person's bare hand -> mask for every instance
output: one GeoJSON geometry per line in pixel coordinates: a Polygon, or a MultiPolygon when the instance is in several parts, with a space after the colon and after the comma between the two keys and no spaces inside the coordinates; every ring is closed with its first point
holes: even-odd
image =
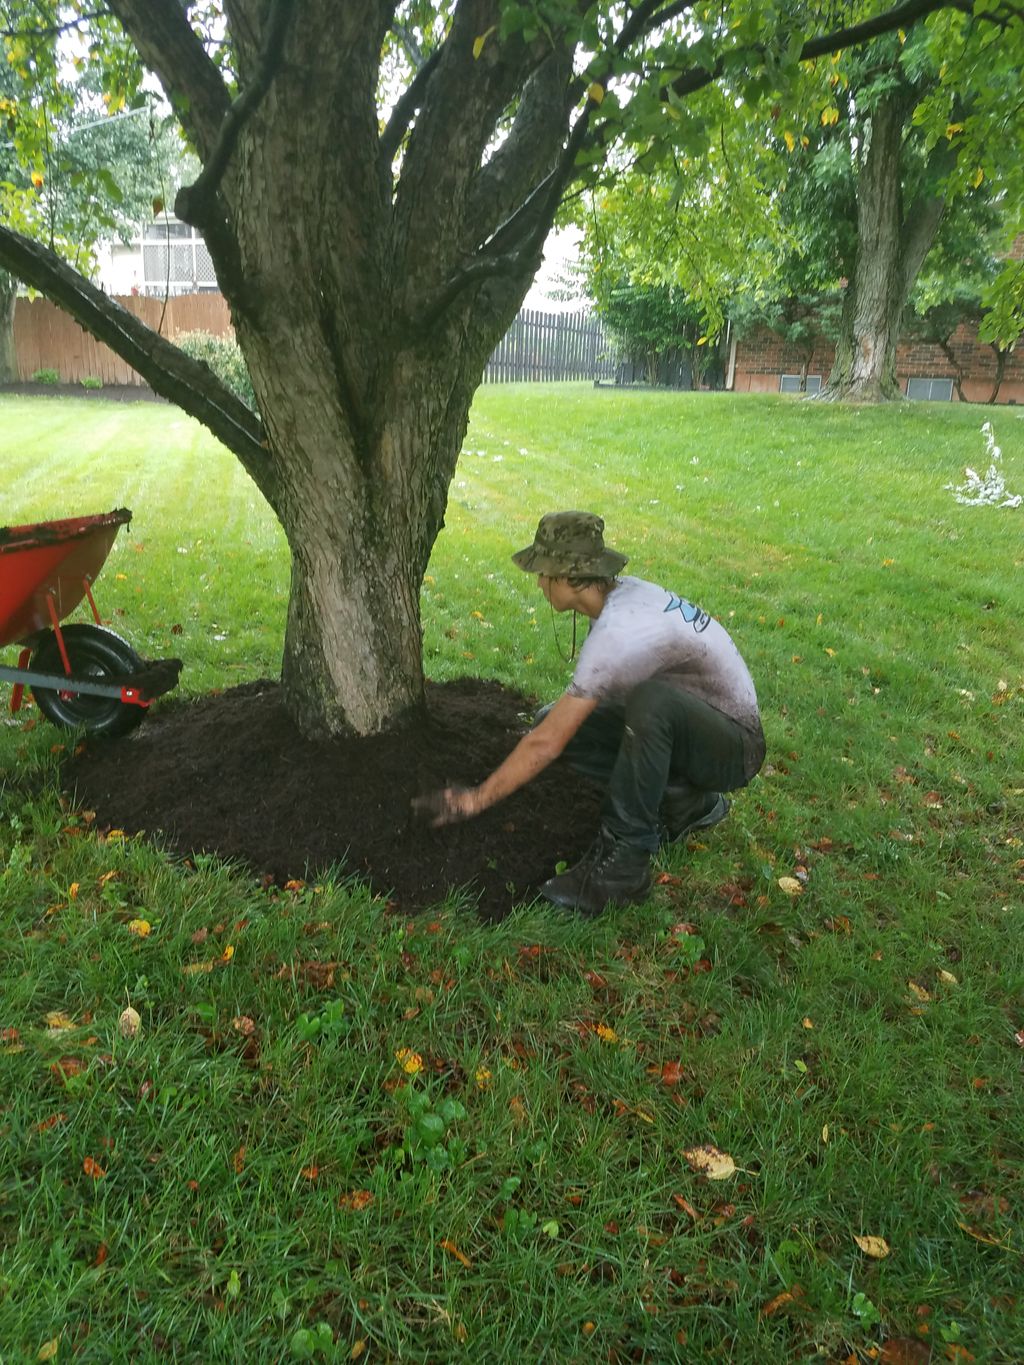
{"type": "Polygon", "coordinates": [[[475,788],[450,787],[413,799],[412,804],[415,815],[434,828],[468,819],[478,814],[481,808],[475,788]]]}

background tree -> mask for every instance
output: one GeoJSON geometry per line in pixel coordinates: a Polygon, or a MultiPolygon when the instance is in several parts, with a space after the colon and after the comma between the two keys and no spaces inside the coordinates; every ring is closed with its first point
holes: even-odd
{"type": "MultiPolygon", "coordinates": [[[[832,54],[787,86],[768,89],[757,110],[735,100],[718,103],[719,138],[696,148],[686,141],[661,158],[653,178],[634,170],[620,184],[599,194],[592,214],[581,214],[593,286],[600,297],[601,271],[625,270],[635,282],[672,281],[701,303],[712,331],[727,312],[741,330],[763,322],[784,336],[808,358],[817,333],[836,341],[836,360],[824,397],[896,398],[896,346],[919,273],[933,249],[954,298],[957,278],[976,278],[978,258],[993,251],[992,230],[999,225],[1007,242],[1020,222],[1020,173],[1014,153],[1022,130],[981,168],[978,143],[982,124],[992,125],[998,90],[1007,96],[997,124],[1007,133],[1020,122],[1020,101],[1008,99],[1019,70],[992,70],[995,24],[966,26],[959,15],[882,37],[854,51],[832,54]],[[933,28],[945,39],[940,61],[933,28]]],[[[988,306],[998,305],[999,283],[992,279],[988,306]]],[[[1009,295],[1015,272],[1004,272],[1009,295]]]]}
{"type": "MultiPolygon", "coordinates": [[[[10,44],[7,52],[16,59],[0,61],[0,211],[4,221],[26,236],[47,244],[56,254],[87,276],[95,275],[98,246],[107,240],[130,240],[153,214],[154,205],[172,196],[188,163],[179,135],[154,113],[153,101],[140,93],[132,110],[104,100],[100,70],[78,56],[79,73],[69,57],[63,67],[39,70],[18,60],[18,45],[10,44]]],[[[0,268],[0,383],[17,378],[13,328],[17,280],[0,268]]]]}
{"type": "MultiPolygon", "coordinates": [[[[841,8],[812,24],[779,0],[689,4],[678,0],[573,5],[565,0],[362,0],[339,7],[324,0],[231,0],[224,7],[167,0],[94,0],[88,22],[93,60],[102,61],[108,90],[131,98],[144,67],[156,75],[204,170],[176,199],[176,213],[204,233],[251,377],[259,412],[254,414],[202,368],[106,300],[50,251],[0,227],[0,262],[68,309],[163,393],[209,426],[238,456],[278,516],[292,552],[292,576],[283,667],[286,702],[306,732],[373,731],[400,721],[423,700],[419,587],[443,514],[472,399],[488,356],[521,306],[562,199],[577,184],[590,182],[627,136],[632,147],[664,141],[673,126],[691,121],[689,99],[721,80],[746,101],[799,78],[801,64],[916,21],[947,0],[908,0],[889,10],[841,8]]],[[[3,0],[0,11],[25,53],[15,61],[29,75],[57,64],[51,29],[82,7],[3,0]]]]}

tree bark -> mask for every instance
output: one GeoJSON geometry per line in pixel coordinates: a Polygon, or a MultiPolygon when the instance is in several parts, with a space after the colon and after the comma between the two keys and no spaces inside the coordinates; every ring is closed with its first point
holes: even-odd
{"type": "Polygon", "coordinates": [[[17,284],[15,280],[4,272],[0,270],[0,383],[11,383],[16,381],[18,377],[17,362],[14,337],[14,315],[16,299],[17,284]]]}

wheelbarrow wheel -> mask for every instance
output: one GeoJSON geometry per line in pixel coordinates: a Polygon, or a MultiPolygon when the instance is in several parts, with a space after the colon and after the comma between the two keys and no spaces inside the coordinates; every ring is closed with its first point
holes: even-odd
{"type": "MultiPolygon", "coordinates": [[[[124,735],[134,729],[145,716],[145,708],[108,697],[69,693],[45,688],[33,688],[33,696],[41,712],[54,724],[67,728],[85,728],[90,734],[112,737],[124,735]]],[[[127,642],[111,630],[91,624],[72,624],[62,628],[63,640],[73,675],[84,678],[119,678],[138,672],[143,666],[143,661],[127,642]]],[[[49,631],[33,652],[30,665],[35,671],[64,675],[65,669],[56,635],[49,631]]]]}

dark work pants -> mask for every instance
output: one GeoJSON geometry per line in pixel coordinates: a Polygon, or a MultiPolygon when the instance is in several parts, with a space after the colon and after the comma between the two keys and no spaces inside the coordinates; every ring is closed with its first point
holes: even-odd
{"type": "Polygon", "coordinates": [[[695,696],[657,679],[638,685],[624,700],[601,702],[569,742],[563,755],[576,770],[607,785],[601,823],[613,837],[655,854],[659,846],[659,806],[667,786],[671,786],[675,805],[691,793],[696,814],[706,806],[708,793],[719,793],[747,785],[742,727],[695,696]]]}

